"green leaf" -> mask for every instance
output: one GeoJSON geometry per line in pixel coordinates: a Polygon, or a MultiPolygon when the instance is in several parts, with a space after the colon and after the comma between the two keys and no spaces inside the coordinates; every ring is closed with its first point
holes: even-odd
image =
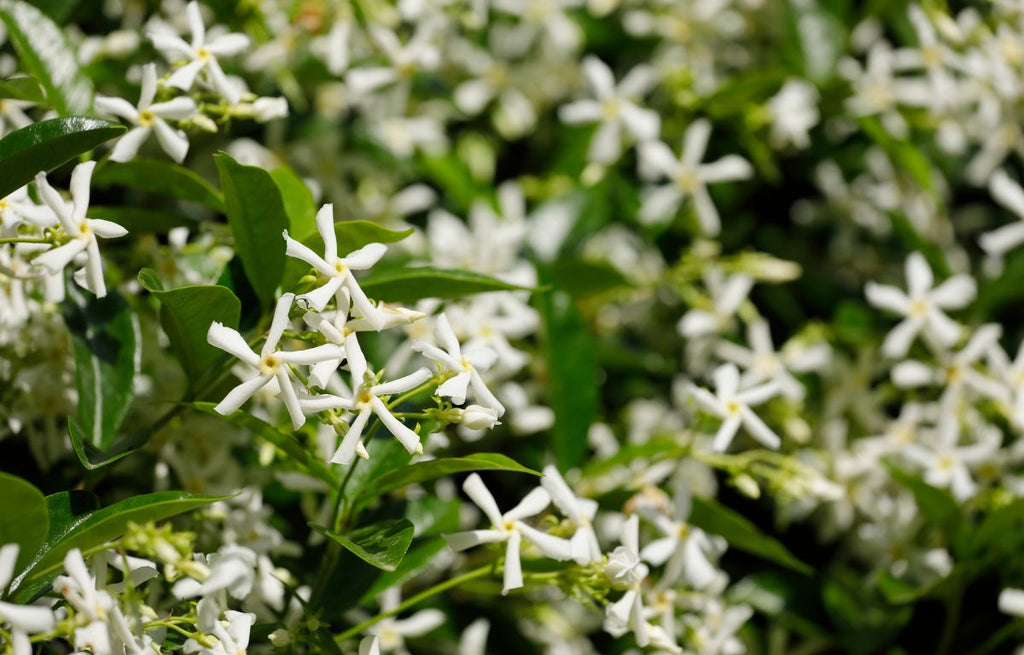
{"type": "Polygon", "coordinates": [[[594,340],[569,295],[561,291],[555,291],[538,297],[543,323],[543,349],[548,369],[547,401],[555,414],[555,423],[552,430],[554,452],[559,469],[565,470],[578,464],[586,451],[587,433],[597,413],[599,400],[596,358],[594,340]]]}
{"type": "Polygon", "coordinates": [[[131,404],[134,379],[138,372],[141,354],[141,339],[137,317],[125,300],[114,291],[103,298],[97,298],[82,291],[74,285],[68,285],[67,299],[63,304],[63,312],[70,339],[75,366],[76,387],[78,394],[78,416],[71,421],[79,427],[71,432],[73,440],[82,439],[75,449],[86,468],[95,468],[108,460],[101,455],[114,447],[115,438],[131,404]],[[91,446],[98,457],[83,457],[87,452],[85,444],[91,446]]]}
{"type": "Polygon", "coordinates": [[[271,304],[276,288],[281,282],[285,264],[285,242],[281,234],[288,226],[288,219],[279,190],[273,179],[267,171],[259,167],[242,165],[225,153],[219,153],[214,156],[220,177],[220,183],[224,194],[225,210],[234,238],[235,250],[242,263],[244,271],[257,296],[265,306],[271,304]]]}
{"type": "Polygon", "coordinates": [[[1011,556],[1016,557],[1024,547],[1024,499],[1016,499],[993,511],[984,518],[970,536],[971,552],[976,555],[994,554],[1002,556],[1011,556]]]}
{"type": "Polygon", "coordinates": [[[0,80],[0,98],[7,99],[23,100],[38,104],[45,104],[46,100],[45,96],[37,81],[31,77],[13,77],[0,80]]]}
{"type": "MultiPolygon", "coordinates": [[[[357,220],[336,222],[334,225],[339,255],[344,255],[372,243],[380,243],[387,244],[401,241],[413,233],[413,228],[400,231],[390,230],[370,221],[357,220]]],[[[310,268],[308,264],[296,258],[288,258],[284,278],[284,286],[289,287],[294,285],[310,268]]],[[[308,233],[300,239],[296,234],[289,234],[317,253],[324,253],[324,241],[314,226],[312,233],[308,233]]],[[[315,215],[311,215],[311,220],[315,220],[315,215]]]]}
{"type": "Polygon", "coordinates": [[[80,70],[73,47],[62,29],[58,26],[44,13],[29,3],[18,0],[0,0],[0,18],[6,25],[9,37],[27,71],[40,82],[50,103],[60,116],[87,113],[92,109],[93,87],[90,79],[80,70]]]}
{"type": "Polygon", "coordinates": [[[389,302],[412,303],[425,298],[448,299],[492,291],[534,291],[532,289],[507,283],[489,276],[467,271],[438,269],[430,267],[419,267],[368,276],[360,280],[360,285],[369,296],[389,302]]]}
{"type": "Polygon", "coordinates": [[[91,184],[96,188],[106,188],[112,186],[121,186],[143,191],[169,195],[178,199],[197,203],[223,213],[225,209],[222,193],[203,178],[185,167],[166,161],[138,158],[128,162],[120,163],[107,161],[95,171],[91,184]]]}
{"type": "Polygon", "coordinates": [[[446,541],[439,537],[424,541],[411,548],[395,570],[380,574],[369,589],[363,594],[360,604],[369,603],[380,593],[396,585],[403,584],[414,577],[428,567],[434,559],[446,546],[446,541]]]}
{"type": "Polygon", "coordinates": [[[45,497],[50,521],[47,537],[27,571],[15,582],[19,592],[16,598],[21,602],[35,587],[28,584],[34,581],[46,581],[61,570],[64,556],[74,547],[83,550],[101,545],[122,535],[130,521],[137,524],[160,521],[229,497],[227,496],[204,496],[175,491],[168,491],[132,497],[95,511],[90,503],[83,503],[82,495],[69,492],[62,492],[45,497]]]}
{"type": "Polygon", "coordinates": [[[152,430],[148,428],[134,430],[130,433],[116,439],[110,445],[103,447],[96,446],[93,442],[91,435],[74,417],[68,417],[68,429],[73,448],[81,463],[90,470],[101,468],[130,454],[147,443],[152,434],[152,430]]]}
{"type": "Polygon", "coordinates": [[[813,569],[790,553],[781,543],[760,531],[757,526],[741,515],[726,507],[711,500],[693,497],[689,522],[711,534],[723,537],[732,548],[763,558],[800,573],[809,575],[813,573],[813,569]]]}
{"type": "Polygon", "coordinates": [[[964,514],[957,502],[948,490],[931,486],[918,477],[908,473],[891,464],[887,464],[893,478],[910,490],[921,512],[928,522],[940,528],[946,535],[955,552],[963,522],[964,514]]]}
{"type": "Polygon", "coordinates": [[[315,217],[317,209],[313,195],[306,183],[289,167],[280,166],[270,173],[280,192],[289,221],[289,232],[292,237],[300,241],[310,236],[316,232],[316,226],[315,217]]]}
{"type": "Polygon", "coordinates": [[[138,275],[141,285],[155,296],[161,304],[160,316],[161,324],[175,354],[181,363],[188,377],[190,392],[198,389],[216,373],[217,365],[225,356],[223,352],[209,345],[206,337],[212,322],[216,321],[232,328],[238,329],[241,309],[241,303],[231,290],[219,285],[204,285],[186,286],[168,290],[163,289],[154,271],[144,268],[138,275]]]}
{"type": "Polygon", "coordinates": [[[413,537],[414,528],[411,522],[404,518],[385,521],[351,531],[346,535],[341,535],[315,523],[310,523],[311,527],[330,539],[338,543],[361,559],[374,566],[385,571],[395,571],[405,556],[413,537]]]}
{"type": "Polygon", "coordinates": [[[25,480],[11,474],[0,472],[0,495],[6,506],[5,511],[0,514],[0,545],[15,543],[19,544],[19,552],[14,572],[19,572],[29,563],[45,542],[49,520],[44,496],[36,487],[25,480]]]}
{"type": "Polygon", "coordinates": [[[337,488],[338,480],[326,463],[320,459],[319,455],[305,446],[292,434],[288,434],[280,431],[272,425],[243,411],[237,411],[230,415],[224,416],[214,411],[214,403],[198,402],[193,405],[198,409],[214,416],[222,417],[240,427],[246,429],[280,449],[288,455],[291,460],[311,475],[323,481],[331,488],[337,488]]]}
{"type": "Polygon", "coordinates": [[[619,288],[631,286],[629,280],[613,266],[606,262],[591,261],[575,258],[563,258],[553,262],[550,273],[553,284],[578,299],[595,295],[619,288]]]}
{"type": "Polygon", "coordinates": [[[51,170],[72,159],[125,132],[124,126],[107,121],[81,117],[70,117],[42,121],[12,132],[0,140],[0,199],[30,182],[38,172],[51,170]]]}
{"type": "Polygon", "coordinates": [[[361,491],[361,497],[366,499],[375,497],[410,484],[415,484],[458,473],[485,470],[498,470],[525,473],[539,476],[540,473],[521,465],[504,455],[496,453],[477,453],[463,458],[443,458],[419,462],[386,473],[368,482],[361,491]]]}
{"type": "Polygon", "coordinates": [[[126,228],[132,235],[140,233],[165,233],[177,227],[184,226],[194,227],[196,223],[194,218],[184,213],[164,211],[147,207],[123,206],[94,206],[89,207],[88,214],[90,218],[109,220],[119,224],[126,228]]]}

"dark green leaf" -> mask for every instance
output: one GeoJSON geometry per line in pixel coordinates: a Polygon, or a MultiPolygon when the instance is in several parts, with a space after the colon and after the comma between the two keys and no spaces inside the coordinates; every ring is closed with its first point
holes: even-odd
{"type": "MultiPolygon", "coordinates": [[[[370,221],[337,221],[334,226],[339,256],[343,256],[371,243],[382,243],[386,244],[398,242],[412,234],[413,228],[401,231],[390,230],[370,221]]],[[[295,258],[288,258],[284,280],[284,286],[293,286],[309,269],[309,265],[295,258]]],[[[324,250],[324,241],[314,227],[313,233],[308,233],[301,239],[294,234],[290,234],[315,252],[321,254],[324,250]]]]}
{"type": "Polygon", "coordinates": [[[607,262],[590,261],[576,258],[563,258],[553,262],[551,270],[551,280],[555,286],[567,292],[575,298],[582,298],[598,294],[618,288],[630,286],[630,282],[617,269],[607,262]]]}
{"type": "Polygon", "coordinates": [[[0,80],[0,98],[8,99],[23,100],[38,104],[45,104],[46,100],[45,96],[37,81],[31,77],[13,77],[0,80]]]}
{"type": "Polygon", "coordinates": [[[342,546],[369,564],[385,571],[395,571],[405,556],[413,537],[414,528],[411,522],[406,519],[396,519],[382,522],[354,530],[345,535],[341,535],[315,523],[310,524],[314,529],[342,546]]]}
{"type": "Polygon", "coordinates": [[[282,166],[271,171],[271,175],[281,194],[282,199],[289,221],[289,230],[290,236],[301,241],[312,235],[316,232],[316,226],[315,217],[317,209],[313,195],[306,183],[290,168],[286,166],[282,166]]]}
{"type": "Polygon", "coordinates": [[[730,547],[762,558],[798,572],[810,575],[813,569],[790,553],[781,543],[760,531],[756,525],[732,510],[711,500],[693,497],[689,522],[711,534],[725,538],[730,547]]]}
{"type": "Polygon", "coordinates": [[[370,588],[364,593],[360,603],[370,603],[380,593],[396,585],[403,584],[424,570],[446,546],[446,541],[442,538],[434,538],[422,542],[411,548],[395,570],[379,575],[370,588]]]}
{"type": "Polygon", "coordinates": [[[11,474],[0,472],[0,496],[5,504],[5,511],[0,514],[0,545],[16,543],[20,546],[14,573],[19,572],[30,562],[45,541],[49,522],[45,497],[36,487],[25,480],[11,474]]]}
{"type": "Polygon", "coordinates": [[[163,211],[146,207],[124,206],[90,206],[88,213],[90,218],[109,220],[118,223],[127,229],[131,235],[142,233],[165,233],[176,227],[185,226],[195,226],[196,222],[194,218],[183,213],[163,211]]]}
{"type": "Polygon", "coordinates": [[[498,470],[519,472],[535,475],[541,474],[521,465],[506,456],[496,453],[477,453],[463,458],[443,458],[419,462],[386,473],[368,482],[360,493],[362,498],[372,498],[407,485],[419,483],[458,473],[483,470],[498,470]]]}
{"type": "Polygon", "coordinates": [[[214,158],[219,172],[221,188],[224,194],[225,210],[234,238],[235,250],[242,263],[243,268],[258,298],[266,305],[271,304],[276,289],[281,282],[285,263],[285,242],[281,234],[289,225],[279,189],[267,171],[259,167],[242,165],[225,153],[218,153],[214,158]]]}
{"type": "Polygon", "coordinates": [[[451,299],[478,293],[494,291],[534,291],[531,289],[511,284],[488,276],[467,271],[438,269],[430,267],[417,267],[369,276],[359,281],[360,285],[369,296],[389,302],[412,303],[425,298],[451,299]]]}
{"type": "Polygon", "coordinates": [[[0,0],[0,17],[6,25],[9,37],[27,71],[39,81],[46,93],[49,102],[60,116],[88,113],[92,109],[93,89],[91,81],[79,68],[74,49],[63,30],[45,14],[31,4],[17,0],[0,0]]]}
{"type": "Polygon", "coordinates": [[[120,163],[108,161],[98,168],[94,174],[92,182],[95,188],[106,188],[112,186],[121,186],[143,191],[169,195],[175,198],[200,204],[219,212],[224,212],[224,201],[222,193],[203,178],[185,167],[166,161],[138,158],[128,162],[120,163]]]}
{"type": "Polygon", "coordinates": [[[88,549],[105,543],[122,535],[129,522],[140,524],[153,521],[160,521],[228,497],[203,496],[174,491],[135,496],[95,511],[90,503],[84,503],[80,494],[62,492],[46,497],[49,516],[49,527],[46,539],[26,573],[15,582],[19,585],[19,600],[24,598],[23,592],[29,592],[28,583],[53,577],[61,568],[64,556],[71,548],[88,549]]]}
{"type": "Polygon", "coordinates": [[[82,117],[70,117],[42,121],[12,132],[0,140],[0,197],[6,196],[31,181],[38,172],[51,170],[79,155],[93,149],[99,145],[120,135],[126,130],[123,126],[106,121],[82,117]]]}
{"type": "MultiPolygon", "coordinates": [[[[134,379],[138,372],[141,349],[138,320],[131,308],[119,294],[110,291],[104,299],[88,295],[73,285],[68,285],[68,297],[62,307],[70,338],[75,365],[76,388],[78,393],[77,431],[72,429],[72,437],[83,439],[80,460],[84,452],[84,444],[92,445],[96,453],[105,453],[114,445],[116,436],[131,404],[134,379]]],[[[96,459],[85,457],[81,462],[89,468],[96,468],[96,459]]]]}
{"type": "Polygon", "coordinates": [[[931,486],[918,477],[902,470],[892,465],[888,465],[893,478],[909,489],[913,495],[919,509],[928,522],[942,529],[951,543],[956,541],[963,523],[964,515],[959,505],[948,490],[931,486]]]}
{"type": "Polygon", "coordinates": [[[73,448],[81,463],[88,469],[97,469],[127,456],[147,443],[152,434],[152,430],[147,428],[135,430],[128,434],[117,438],[111,444],[102,448],[97,446],[92,442],[90,433],[73,417],[68,417],[68,430],[73,448]]]}
{"type": "Polygon", "coordinates": [[[197,285],[164,290],[153,270],[143,269],[139,275],[139,282],[161,302],[160,316],[162,326],[176,355],[181,363],[188,377],[190,390],[198,389],[216,370],[216,366],[224,357],[224,353],[210,345],[207,340],[207,333],[212,322],[216,321],[232,328],[238,329],[241,307],[240,301],[228,288],[217,285],[197,285]]]}
{"type": "Polygon", "coordinates": [[[548,369],[547,402],[556,415],[553,429],[553,446],[558,467],[565,470],[578,464],[586,451],[587,433],[597,413],[599,399],[595,348],[593,338],[569,295],[561,291],[553,291],[538,298],[543,322],[543,349],[548,369]]]}

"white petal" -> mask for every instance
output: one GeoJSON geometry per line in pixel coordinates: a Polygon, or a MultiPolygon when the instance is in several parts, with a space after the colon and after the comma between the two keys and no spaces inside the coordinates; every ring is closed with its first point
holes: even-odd
{"type": "Polygon", "coordinates": [[[603,62],[595,56],[589,55],[582,60],[582,69],[592,90],[598,98],[604,98],[613,95],[615,91],[615,86],[614,77],[610,68],[603,62]]]}
{"type": "Polygon", "coordinates": [[[914,339],[920,331],[922,325],[921,321],[915,318],[907,318],[892,329],[887,336],[882,345],[881,352],[887,357],[894,359],[899,359],[906,355],[914,339]]]}
{"type": "Polygon", "coordinates": [[[159,142],[162,148],[175,162],[180,163],[185,160],[189,147],[189,141],[185,133],[181,130],[177,130],[172,128],[162,119],[158,117],[153,120],[153,127],[159,142]]]}
{"type": "Polygon", "coordinates": [[[511,590],[523,587],[523,581],[520,558],[520,543],[521,537],[518,531],[513,531],[509,536],[507,544],[504,563],[503,586],[502,594],[505,595],[511,590]]]}
{"type": "Polygon", "coordinates": [[[371,400],[374,412],[388,430],[402,445],[409,453],[413,453],[422,452],[421,449],[420,437],[391,413],[381,400],[374,396],[371,400]]]}
{"type": "Polygon", "coordinates": [[[1009,177],[1004,170],[997,170],[992,175],[989,184],[989,190],[995,200],[1022,219],[1024,219],[1024,191],[1019,184],[1009,177]]]}
{"type": "Polygon", "coordinates": [[[110,160],[116,162],[127,162],[133,159],[137,155],[138,151],[142,144],[148,137],[151,131],[150,127],[137,127],[130,130],[119,139],[112,150],[110,160]]]}
{"type": "Polygon", "coordinates": [[[548,507],[551,501],[550,494],[542,487],[536,487],[527,494],[515,507],[504,514],[503,519],[506,521],[515,521],[534,516],[538,514],[548,507]]]}
{"type": "Polygon", "coordinates": [[[337,257],[337,240],[335,228],[334,212],[332,203],[328,203],[323,205],[317,213],[315,219],[318,231],[325,245],[325,254],[322,261],[329,262],[334,262],[337,257]]]}
{"type": "Polygon", "coordinates": [[[567,561],[572,559],[573,554],[572,545],[569,540],[551,535],[531,527],[521,522],[517,522],[516,527],[526,540],[534,544],[547,557],[559,561],[567,561]]]}
{"type": "Polygon", "coordinates": [[[923,255],[918,252],[914,252],[908,258],[906,264],[906,275],[909,293],[912,298],[917,298],[922,296],[933,287],[933,275],[931,269],[923,255]]]}
{"type": "Polygon", "coordinates": [[[930,298],[935,305],[944,309],[958,309],[964,307],[975,297],[977,288],[974,279],[970,276],[961,274],[951,277],[933,289],[929,295],[930,298]]]}
{"type": "Polygon", "coordinates": [[[207,340],[210,345],[220,349],[257,368],[260,363],[260,358],[248,345],[244,338],[237,330],[225,326],[218,322],[212,322],[208,330],[207,340]]]}
{"type": "Polygon", "coordinates": [[[367,421],[371,412],[370,407],[364,407],[355,418],[350,426],[337,450],[332,457],[330,461],[333,463],[339,463],[345,466],[351,465],[354,460],[357,445],[360,441],[361,435],[367,421]]]}
{"type": "Polygon", "coordinates": [[[751,410],[745,406],[740,408],[740,412],[744,426],[750,435],[767,447],[773,449],[777,449],[781,443],[781,439],[751,410]]]}
{"type": "Polygon", "coordinates": [[[262,349],[262,356],[266,357],[277,350],[278,343],[284,331],[290,324],[289,314],[294,298],[294,293],[286,293],[281,296],[276,305],[271,325],[262,349]]]}
{"type": "Polygon", "coordinates": [[[258,375],[242,383],[231,390],[225,397],[214,409],[219,413],[223,415],[229,415],[236,411],[259,390],[269,383],[273,378],[269,376],[258,375]]]}
{"type": "Polygon", "coordinates": [[[910,304],[910,300],[903,291],[893,286],[878,284],[870,281],[866,284],[865,291],[865,295],[869,303],[876,307],[887,310],[900,315],[905,315],[909,312],[910,304]]]}
{"type": "Polygon", "coordinates": [[[681,159],[681,163],[690,167],[696,166],[702,160],[711,132],[711,125],[709,121],[703,118],[695,121],[691,124],[685,133],[683,147],[683,154],[681,159]]]}
{"type": "Polygon", "coordinates": [[[190,91],[198,74],[206,65],[206,60],[194,60],[174,71],[168,79],[166,84],[171,87],[180,89],[184,91],[190,91]]]}
{"type": "Polygon", "coordinates": [[[369,269],[381,259],[386,252],[387,246],[380,243],[371,243],[361,248],[346,255],[344,259],[345,265],[352,270],[362,270],[369,269]]]}
{"type": "Polygon", "coordinates": [[[370,393],[376,396],[388,396],[394,394],[406,392],[422,384],[431,378],[432,374],[428,368],[421,368],[410,374],[388,382],[376,385],[370,388],[370,393]]]}
{"type": "Polygon", "coordinates": [[[467,390],[472,376],[468,371],[463,371],[454,377],[449,379],[436,388],[435,395],[442,397],[450,397],[457,406],[465,403],[467,390]]]}
{"type": "Polygon", "coordinates": [[[742,420],[739,416],[729,416],[722,424],[716,434],[712,446],[712,451],[718,453],[725,452],[732,441],[741,424],[742,420]]]}
{"type": "Polygon", "coordinates": [[[503,517],[493,497],[478,474],[472,473],[466,479],[463,484],[463,490],[470,498],[484,513],[493,526],[498,527],[503,525],[503,517]]]}

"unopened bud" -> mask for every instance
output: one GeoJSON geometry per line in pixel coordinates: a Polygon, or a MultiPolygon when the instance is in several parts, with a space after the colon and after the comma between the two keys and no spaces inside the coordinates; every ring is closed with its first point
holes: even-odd
{"type": "Polygon", "coordinates": [[[753,499],[760,498],[761,491],[755,479],[747,474],[742,474],[734,477],[730,480],[731,484],[738,490],[745,495],[753,499]]]}
{"type": "Polygon", "coordinates": [[[290,644],[290,634],[288,630],[281,628],[279,628],[268,635],[268,639],[275,647],[284,648],[290,644]]]}
{"type": "Polygon", "coordinates": [[[252,104],[252,110],[254,119],[258,122],[263,123],[274,119],[288,117],[288,104],[285,98],[281,97],[259,97],[252,104]]]}
{"type": "Polygon", "coordinates": [[[471,405],[462,410],[461,416],[461,423],[470,429],[478,430],[492,428],[499,423],[497,413],[494,409],[477,405],[471,405]]]}

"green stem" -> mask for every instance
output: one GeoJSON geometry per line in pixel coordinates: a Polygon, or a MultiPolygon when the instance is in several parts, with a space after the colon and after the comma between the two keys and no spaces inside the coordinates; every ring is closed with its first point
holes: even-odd
{"type": "Polygon", "coordinates": [[[492,564],[488,564],[453,578],[449,579],[423,591],[407,599],[392,610],[382,613],[347,630],[336,637],[336,641],[341,642],[355,636],[383,620],[399,614],[425,600],[459,585],[484,576],[491,572],[492,564]]]}
{"type": "Polygon", "coordinates": [[[946,603],[946,615],[943,628],[941,641],[936,651],[936,655],[945,655],[950,652],[954,642],[959,622],[964,592],[964,585],[961,581],[953,591],[946,603]]]}
{"type": "Polygon", "coordinates": [[[48,244],[53,243],[53,239],[42,237],[11,237],[7,238],[0,238],[0,245],[7,244],[23,243],[36,244],[48,244]]]}
{"type": "MultiPolygon", "coordinates": [[[[316,606],[325,589],[326,584],[333,572],[340,558],[342,547],[333,540],[329,540],[322,565],[314,582],[312,591],[310,596],[309,605],[316,606]]],[[[348,517],[341,512],[341,506],[344,499],[345,490],[360,460],[356,459],[352,463],[337,490],[335,496],[330,524],[332,531],[340,533],[348,517]]]]}

